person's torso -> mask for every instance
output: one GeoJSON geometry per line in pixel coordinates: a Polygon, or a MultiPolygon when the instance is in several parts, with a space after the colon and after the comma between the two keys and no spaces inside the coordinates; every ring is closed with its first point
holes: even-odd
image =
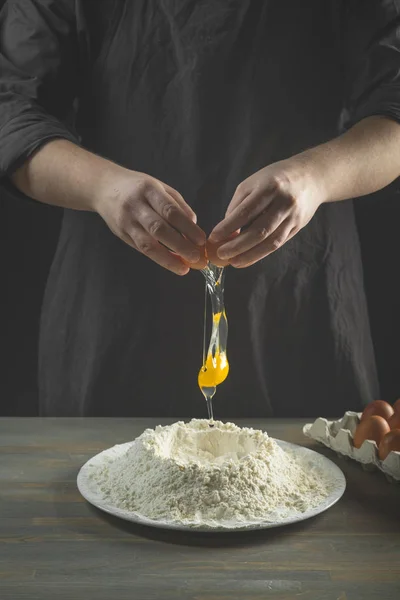
{"type": "Polygon", "coordinates": [[[102,0],[96,4],[97,17],[93,21],[87,4],[88,37],[92,63],[82,91],[77,127],[85,146],[132,169],[149,173],[179,190],[190,205],[194,207],[204,228],[209,230],[223,214],[238,183],[263,166],[296,153],[335,135],[343,100],[342,61],[338,25],[338,15],[331,2],[232,0],[221,2],[210,0],[146,0],[113,2],[102,0]]]}

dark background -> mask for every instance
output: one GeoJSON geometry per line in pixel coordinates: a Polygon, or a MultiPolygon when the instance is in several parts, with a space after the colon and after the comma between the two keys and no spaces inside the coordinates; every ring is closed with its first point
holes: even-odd
{"type": "MultiPolygon", "coordinates": [[[[61,210],[23,199],[11,197],[0,186],[0,215],[2,247],[1,340],[2,370],[0,380],[0,415],[36,415],[38,407],[37,380],[37,350],[40,310],[46,280],[57,241],[62,214],[61,210]]],[[[381,386],[381,396],[390,401],[400,396],[400,355],[397,342],[400,336],[400,254],[399,247],[400,199],[397,181],[377,201],[373,195],[356,201],[357,219],[362,247],[366,289],[381,386]]]]}

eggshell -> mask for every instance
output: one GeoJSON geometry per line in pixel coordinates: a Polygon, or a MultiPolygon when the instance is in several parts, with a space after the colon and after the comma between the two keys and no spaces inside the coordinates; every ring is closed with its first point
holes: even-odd
{"type": "Polygon", "coordinates": [[[362,414],[361,421],[371,416],[376,415],[380,416],[387,420],[393,415],[394,411],[393,407],[388,403],[382,400],[375,400],[367,405],[364,410],[362,414]]]}
{"type": "Polygon", "coordinates": [[[206,249],[204,245],[203,247],[199,248],[199,251],[201,255],[199,260],[197,262],[193,263],[190,262],[186,260],[182,257],[181,258],[185,265],[191,268],[191,269],[200,270],[206,267],[208,262],[208,260],[206,256],[206,249]]]}
{"type": "Polygon", "coordinates": [[[382,439],[379,445],[379,457],[382,461],[386,459],[390,452],[395,451],[400,452],[400,429],[395,429],[388,432],[382,439]]]}
{"type": "Polygon", "coordinates": [[[399,412],[400,414],[400,398],[394,403],[393,408],[395,412],[399,412]]]}
{"type": "Polygon", "coordinates": [[[210,262],[215,265],[220,267],[224,267],[229,264],[229,260],[222,259],[217,255],[217,251],[221,245],[227,242],[225,241],[223,242],[213,243],[207,240],[206,247],[207,256],[210,262]]]}
{"type": "Polygon", "coordinates": [[[396,411],[388,420],[388,423],[391,430],[398,429],[400,429],[400,412],[396,411]]]}
{"type": "Polygon", "coordinates": [[[240,231],[241,230],[237,230],[230,235],[227,239],[219,242],[214,243],[207,239],[206,246],[206,253],[208,258],[211,263],[215,265],[220,267],[224,267],[229,265],[229,260],[222,259],[218,256],[217,252],[220,247],[229,241],[230,241],[239,235],[240,231]]]}
{"type": "Polygon", "coordinates": [[[379,444],[386,433],[390,431],[389,425],[385,419],[378,415],[373,415],[361,421],[354,434],[353,443],[355,448],[360,448],[365,440],[375,441],[378,446],[379,444]]]}

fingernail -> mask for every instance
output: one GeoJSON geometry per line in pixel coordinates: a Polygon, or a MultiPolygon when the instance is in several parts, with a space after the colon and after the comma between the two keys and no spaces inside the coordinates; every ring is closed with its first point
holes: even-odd
{"type": "Polygon", "coordinates": [[[222,259],[229,259],[231,256],[230,252],[226,250],[220,248],[218,249],[217,250],[217,256],[222,259]]]}
{"type": "Polygon", "coordinates": [[[189,261],[192,262],[198,262],[200,259],[200,252],[196,250],[193,250],[189,255],[189,261]]]}
{"type": "Polygon", "coordinates": [[[242,261],[239,259],[237,259],[233,258],[230,262],[230,264],[234,267],[240,267],[242,265],[242,261]]]}
{"type": "Polygon", "coordinates": [[[222,241],[223,238],[219,235],[212,232],[209,237],[209,241],[212,243],[216,243],[222,241]]]}

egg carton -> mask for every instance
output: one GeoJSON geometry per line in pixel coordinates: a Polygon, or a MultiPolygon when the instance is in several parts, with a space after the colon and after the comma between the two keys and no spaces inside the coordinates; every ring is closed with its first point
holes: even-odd
{"type": "Polygon", "coordinates": [[[400,483],[400,452],[391,451],[384,461],[380,460],[378,454],[378,448],[375,441],[365,440],[359,450],[353,446],[353,436],[356,428],[360,421],[361,413],[349,411],[339,420],[332,421],[319,417],[314,423],[306,424],[303,429],[303,433],[307,436],[321,443],[335,451],[337,453],[351,458],[361,463],[364,469],[371,470],[378,468],[386,474],[390,479],[400,483]]]}

